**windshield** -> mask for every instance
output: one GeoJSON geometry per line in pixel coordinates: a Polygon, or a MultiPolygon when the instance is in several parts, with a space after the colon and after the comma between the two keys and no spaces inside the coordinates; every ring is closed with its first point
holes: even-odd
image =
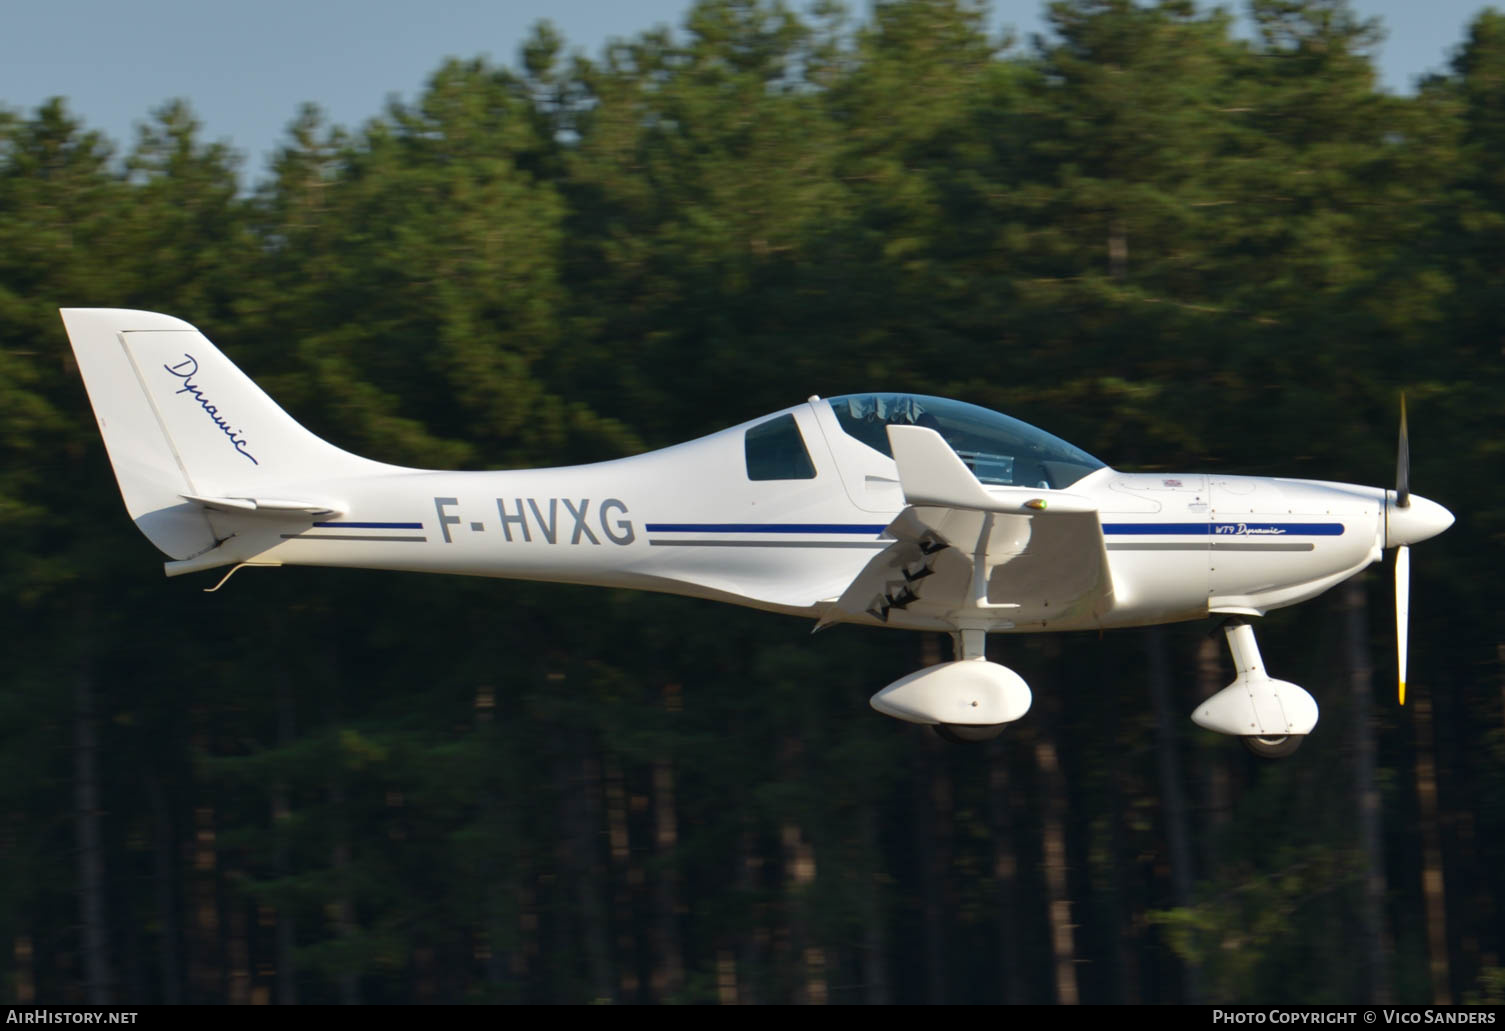
{"type": "Polygon", "coordinates": [[[845,433],[892,458],[886,428],[888,424],[925,426],[937,430],[981,483],[988,484],[1063,489],[1105,464],[1065,441],[1014,418],[974,405],[930,396],[906,394],[858,394],[829,398],[829,403],[845,433]]]}

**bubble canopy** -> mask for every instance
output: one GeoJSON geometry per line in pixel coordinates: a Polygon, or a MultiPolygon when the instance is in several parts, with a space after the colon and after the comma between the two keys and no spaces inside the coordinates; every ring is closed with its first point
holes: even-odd
{"type": "Polygon", "coordinates": [[[892,458],[886,427],[890,425],[914,425],[936,429],[983,484],[1064,489],[1105,464],[1078,448],[1021,420],[972,404],[927,395],[875,393],[844,395],[827,399],[842,429],[850,436],[892,458]]]}

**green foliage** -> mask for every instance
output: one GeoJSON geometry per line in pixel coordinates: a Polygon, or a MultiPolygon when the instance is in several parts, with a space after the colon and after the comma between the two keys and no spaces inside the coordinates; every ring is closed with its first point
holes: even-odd
{"type": "Polygon", "coordinates": [[[1498,1006],[1505,1005],[1505,968],[1491,967],[1480,972],[1477,990],[1465,993],[1463,1001],[1466,1005],[1483,1006],[1498,1006]]]}
{"type": "Polygon", "coordinates": [[[1217,1003],[1246,1003],[1295,999],[1333,1003],[1351,997],[1329,981],[1330,971],[1319,971],[1313,981],[1314,940],[1321,941],[1321,916],[1332,912],[1335,893],[1342,908],[1354,906],[1362,865],[1358,856],[1335,850],[1329,842],[1298,849],[1285,848],[1229,861],[1220,867],[1218,879],[1203,886],[1206,897],[1192,906],[1150,913],[1151,922],[1165,928],[1169,945],[1187,964],[1197,967],[1207,979],[1210,999],[1217,1003]]]}
{"type": "MultiPolygon", "coordinates": [[[[1141,635],[998,645],[1037,688],[1037,712],[992,747],[949,750],[865,707],[873,690],[925,661],[914,637],[846,627],[817,636],[781,618],[657,595],[338,571],[247,571],[214,596],[153,578],[154,553],[126,521],[56,314],[59,306],[137,306],[190,318],[309,428],[353,451],[409,466],[487,468],[593,461],[669,444],[820,394],[889,388],[953,395],[1035,421],[1123,468],[1215,468],[1380,483],[1390,475],[1397,389],[1410,398],[1417,487],[1463,517],[1417,560],[1412,667],[1435,712],[1453,984],[1497,1005],[1505,883],[1505,740],[1497,652],[1505,507],[1500,486],[1505,196],[1505,16],[1481,12],[1448,71],[1405,99],[1377,93],[1371,56],[1380,34],[1340,0],[1253,0],[1250,41],[1233,37],[1230,15],[1183,0],[1060,0],[1047,6],[1049,33],[1025,50],[990,35],[987,10],[971,0],[884,0],[854,19],[839,3],[699,0],[678,32],[648,31],[587,59],[541,23],[512,67],[448,59],[416,98],[353,130],[330,125],[313,104],[295,114],[268,178],[247,190],[234,152],[205,140],[186,100],[157,109],[122,154],[56,101],[0,116],[0,625],[7,643],[0,713],[0,991],[63,1003],[83,998],[74,784],[80,684],[97,699],[106,916],[118,999],[365,1001],[793,1001],[1050,1001],[1045,791],[1034,745],[1054,741],[1066,776],[1063,834],[1082,999],[1341,1002],[1365,996],[1357,929],[1364,859],[1354,818],[1339,610],[1323,600],[1270,625],[1268,661],[1319,695],[1324,724],[1302,752],[1273,769],[1154,725],[1141,635]],[[1189,900],[1174,897],[1161,756],[1181,755],[1197,877],[1189,900]]],[[[1377,725],[1396,995],[1425,998],[1414,711],[1382,710],[1377,725]]],[[[1200,630],[1167,630],[1178,710],[1189,711],[1200,630]]],[[[1371,655],[1389,649],[1378,586],[1371,655]]]]}

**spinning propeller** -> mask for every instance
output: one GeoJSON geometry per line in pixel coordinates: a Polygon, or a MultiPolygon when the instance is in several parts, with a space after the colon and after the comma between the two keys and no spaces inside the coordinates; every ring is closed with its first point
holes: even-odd
{"type": "Polygon", "coordinates": [[[1400,704],[1404,705],[1407,665],[1410,568],[1409,545],[1428,539],[1446,530],[1454,521],[1452,514],[1444,507],[1426,498],[1412,495],[1409,484],[1409,443],[1404,396],[1402,396],[1397,461],[1397,482],[1393,498],[1386,500],[1385,546],[1397,548],[1395,568],[1398,669],[1398,692],[1400,704]]]}
{"type": "MultiPolygon", "coordinates": [[[[1403,706],[1405,699],[1408,635],[1410,560],[1408,544],[1400,544],[1397,549],[1395,567],[1395,596],[1398,658],[1398,690],[1399,704],[1403,706]]],[[[1410,507],[1409,472],[1409,446],[1404,393],[1401,397],[1401,418],[1398,444],[1395,507],[1402,510],[1410,507]]]]}

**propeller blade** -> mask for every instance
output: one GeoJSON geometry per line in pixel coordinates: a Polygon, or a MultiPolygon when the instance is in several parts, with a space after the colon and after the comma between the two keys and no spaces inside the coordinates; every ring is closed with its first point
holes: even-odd
{"type": "Polygon", "coordinates": [[[1404,706],[1407,668],[1409,599],[1410,567],[1408,546],[1402,545],[1397,548],[1395,568],[1397,643],[1398,659],[1398,684],[1399,704],[1404,706]]]}
{"type": "Polygon", "coordinates": [[[1409,477],[1409,445],[1404,392],[1401,396],[1401,418],[1397,457],[1396,490],[1396,506],[1402,508],[1408,507],[1410,502],[1409,477]]]}

